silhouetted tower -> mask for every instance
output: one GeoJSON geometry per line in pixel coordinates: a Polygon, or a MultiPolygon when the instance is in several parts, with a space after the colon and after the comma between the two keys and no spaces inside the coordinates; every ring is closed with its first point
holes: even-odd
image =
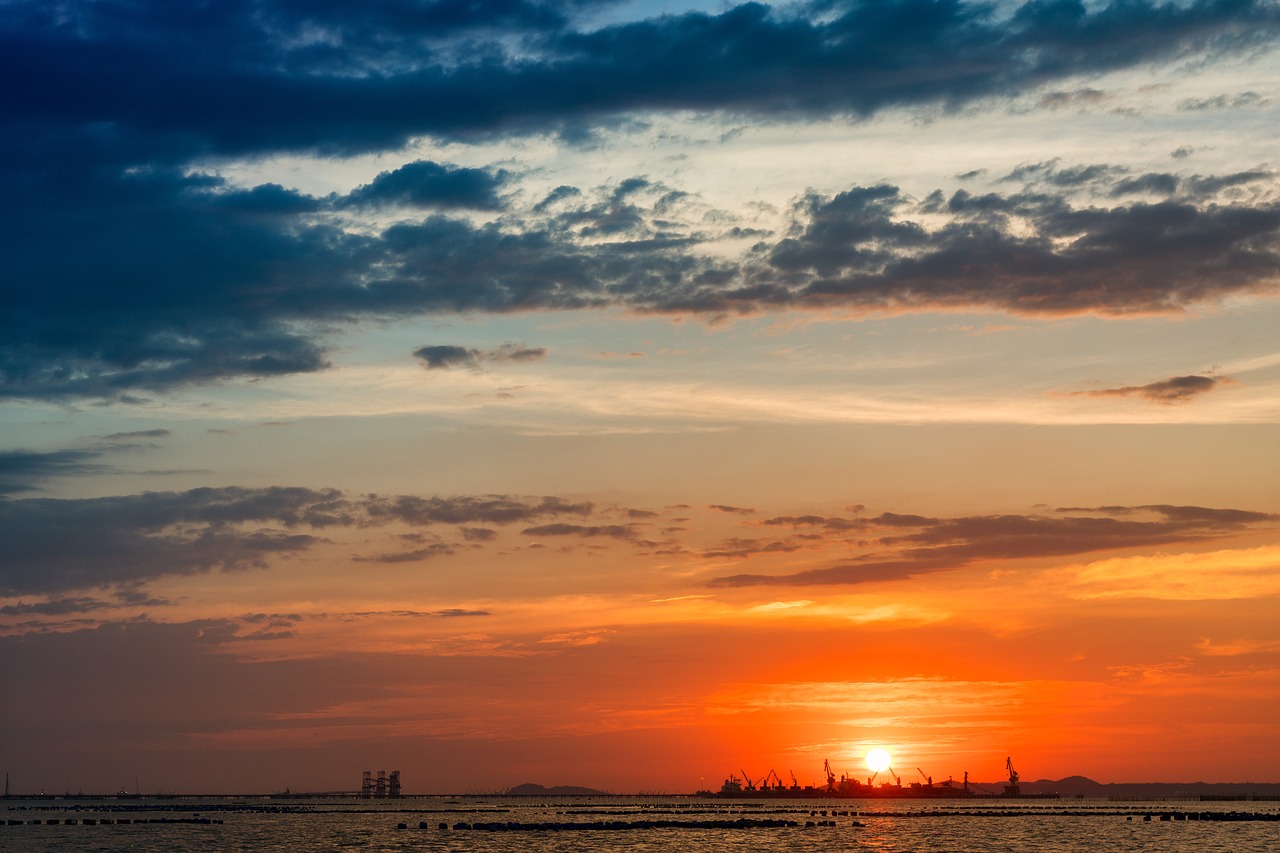
{"type": "Polygon", "coordinates": [[[361,798],[368,799],[372,798],[374,785],[372,777],[372,772],[367,770],[362,773],[361,798]]]}
{"type": "Polygon", "coordinates": [[[388,781],[388,796],[391,798],[399,798],[401,795],[400,771],[394,769],[390,774],[388,781]]]}
{"type": "Polygon", "coordinates": [[[1005,796],[1014,797],[1020,796],[1019,774],[1012,763],[1011,757],[1007,757],[1006,764],[1006,768],[1009,780],[1009,784],[1005,786],[1005,796]]]}
{"type": "Polygon", "coordinates": [[[375,798],[385,798],[387,795],[387,779],[385,770],[378,770],[375,785],[375,798]]]}

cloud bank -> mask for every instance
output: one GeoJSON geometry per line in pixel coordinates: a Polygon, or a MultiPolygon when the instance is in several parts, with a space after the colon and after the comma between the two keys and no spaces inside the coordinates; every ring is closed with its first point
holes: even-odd
{"type": "MultiPolygon", "coordinates": [[[[267,567],[271,560],[300,554],[323,542],[323,530],[401,524],[413,526],[494,524],[501,525],[565,516],[580,517],[590,514],[593,505],[551,497],[532,499],[500,495],[433,496],[349,496],[336,489],[221,487],[84,499],[0,499],[0,549],[6,556],[0,579],[0,596],[131,585],[164,576],[267,567]]],[[[376,562],[396,562],[448,555],[452,548],[434,541],[412,551],[416,555],[386,554],[365,558],[376,562]]]]}
{"type": "Polygon", "coordinates": [[[166,576],[263,568],[331,544],[326,531],[391,529],[349,558],[356,563],[433,565],[498,540],[498,528],[514,526],[521,537],[576,540],[614,549],[615,556],[646,559],[658,553],[694,567],[812,552],[807,568],[789,573],[721,575],[708,581],[712,587],[790,586],[896,580],[988,561],[1013,561],[1205,541],[1275,523],[1280,517],[1252,510],[1174,505],[1066,507],[1047,513],[941,518],[899,513],[848,516],[788,515],[758,518],[753,510],[717,505],[705,507],[708,519],[736,515],[740,526],[771,531],[767,538],[734,537],[708,545],[696,526],[665,527],[661,543],[644,538],[645,527],[665,521],[651,510],[625,511],[630,523],[611,523],[604,518],[622,511],[554,496],[474,495],[350,495],[340,490],[277,486],[264,488],[223,487],[81,499],[14,498],[0,501],[0,548],[6,556],[0,579],[0,596],[49,595],[48,609],[70,601],[80,611],[96,608],[95,600],[68,594],[95,589],[147,599],[142,585],[166,576]],[[857,554],[832,565],[828,550],[857,554]]]}
{"type": "MultiPolygon", "coordinates": [[[[1275,522],[1280,516],[1254,511],[1186,506],[1153,505],[1136,507],[1062,508],[1052,515],[1010,515],[937,518],[888,514],[857,521],[860,536],[868,537],[868,552],[858,561],[776,575],[742,574],[718,577],[711,582],[712,587],[793,586],[853,584],[903,579],[966,566],[979,562],[1054,557],[1209,540],[1254,526],[1275,522]]],[[[783,524],[831,529],[827,519],[787,519],[783,524]]]]}
{"type": "MultiPolygon", "coordinates": [[[[598,129],[660,113],[691,111],[731,119],[860,118],[891,108],[956,108],[980,99],[1015,97],[1053,84],[1068,93],[1078,76],[1174,60],[1204,62],[1270,48],[1280,33],[1280,8],[1269,2],[1026,3],[1003,14],[988,4],[941,0],[737,6],[630,21],[590,24],[591,7],[571,2],[489,4],[382,2],[369,9],[235,0],[195,11],[153,1],[49,4],[16,0],[0,18],[0,75],[23,85],[0,87],[0,202],[22,213],[0,230],[6,266],[0,322],[0,398],[132,400],[186,386],[325,370],[337,331],[355,322],[433,315],[614,308],[678,316],[722,317],[763,312],[981,310],[1040,316],[1086,313],[1114,316],[1170,312],[1236,295],[1274,292],[1280,263],[1280,214],[1272,174],[1131,174],[1109,164],[1031,164],[1006,177],[1023,188],[985,194],[875,184],[800,196],[780,237],[681,211],[690,193],[635,174],[605,188],[562,186],[538,200],[524,198],[519,169],[414,159],[342,194],[311,195],[273,183],[239,187],[217,173],[217,162],[289,152],[338,157],[358,152],[394,152],[413,138],[474,141],[553,133],[570,145],[598,129]],[[725,240],[758,240],[735,257],[716,250],[725,240]]],[[[430,369],[500,356],[432,349],[417,352],[430,369]]]]}

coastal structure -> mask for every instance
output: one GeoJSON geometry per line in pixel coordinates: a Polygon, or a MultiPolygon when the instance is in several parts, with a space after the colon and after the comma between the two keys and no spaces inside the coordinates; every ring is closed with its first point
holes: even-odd
{"type": "Polygon", "coordinates": [[[901,777],[888,765],[884,769],[894,780],[876,783],[881,771],[876,771],[864,782],[846,773],[837,777],[828,760],[824,761],[823,774],[826,784],[800,786],[792,772],[790,785],[786,785],[773,769],[759,780],[754,780],[743,771],[741,777],[730,773],[718,792],[707,790],[697,792],[699,796],[737,798],[874,798],[941,799],[993,798],[1004,799],[1059,799],[1058,793],[1023,793],[1019,783],[1020,775],[1014,768],[1011,757],[1006,758],[1008,781],[1002,793],[986,791],[970,783],[968,770],[964,774],[962,784],[949,779],[937,784],[921,770],[916,768],[924,782],[910,782],[904,785],[901,777]]]}
{"type": "Polygon", "coordinates": [[[362,775],[360,797],[366,799],[381,799],[388,798],[397,799],[401,797],[400,771],[394,769],[389,775],[383,770],[378,770],[375,778],[372,772],[365,770],[362,775]]]}

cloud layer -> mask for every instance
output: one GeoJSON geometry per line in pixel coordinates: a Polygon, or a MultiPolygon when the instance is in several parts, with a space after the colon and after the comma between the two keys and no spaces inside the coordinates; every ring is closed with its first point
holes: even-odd
{"type": "Polygon", "coordinates": [[[659,112],[692,111],[757,120],[867,116],[894,107],[957,107],[983,98],[1010,97],[1089,74],[1175,59],[1205,62],[1271,46],[1280,32],[1280,10],[1266,2],[1027,3],[1005,15],[986,4],[939,0],[739,6],[599,25],[589,22],[594,8],[572,2],[478,4],[379,2],[373,8],[301,7],[275,0],[178,11],[166,3],[74,2],[57,6],[19,0],[0,19],[0,73],[19,84],[0,91],[0,201],[23,212],[0,233],[6,264],[0,332],[0,397],[125,399],[193,384],[318,371],[328,366],[333,332],[352,321],[435,314],[619,307],[646,312],[709,315],[809,309],[876,310],[984,309],[1029,314],[1169,312],[1231,294],[1268,291],[1275,286],[1280,212],[1266,172],[1233,175],[1131,174],[1105,164],[1032,164],[1015,176],[1023,190],[979,195],[877,185],[800,199],[789,232],[777,237],[680,213],[687,191],[633,175],[606,189],[564,186],[542,199],[521,201],[519,170],[414,159],[346,192],[318,198],[274,183],[234,186],[207,166],[218,159],[300,151],[329,155],[396,150],[411,138],[474,139],[554,132],[570,143],[597,128],[659,112]],[[753,234],[764,239],[735,259],[709,248],[753,234]],[[1247,185],[1256,191],[1224,201],[1218,193],[1247,185]],[[1110,202],[1071,197],[1086,187],[1110,202]]]}
{"type": "MultiPolygon", "coordinates": [[[[806,517],[765,520],[765,524],[787,524],[793,527],[842,532],[852,526],[867,538],[867,553],[858,561],[776,575],[740,574],[716,578],[711,586],[730,587],[853,584],[902,579],[965,566],[978,562],[1058,557],[1207,540],[1278,520],[1276,515],[1261,512],[1186,506],[1155,505],[1135,507],[1061,508],[1052,515],[1007,515],[940,518],[886,514],[868,519],[806,517]]],[[[758,543],[754,552],[738,552],[737,557],[767,552],[774,543],[758,543]]]]}
{"type": "MultiPolygon", "coordinates": [[[[833,196],[806,194],[794,205],[789,233],[726,261],[708,249],[734,232],[680,219],[680,192],[639,178],[597,190],[558,191],[529,208],[509,204],[498,219],[479,224],[438,211],[370,233],[345,229],[334,216],[364,191],[322,200],[270,185],[241,190],[215,178],[171,172],[109,176],[32,171],[49,185],[36,209],[11,229],[13,273],[6,284],[11,309],[0,320],[0,396],[119,398],[234,377],[258,377],[323,370],[334,323],[436,314],[620,307],[642,312],[707,317],[796,310],[888,311],[995,310],[1038,317],[1088,313],[1123,316],[1173,312],[1233,295],[1274,293],[1280,268],[1280,202],[1266,194],[1275,177],[1266,171],[1214,177],[1174,177],[1160,199],[1110,198],[1118,189],[1161,182],[1101,167],[1071,170],[1035,167],[1018,176],[1025,186],[1009,193],[935,192],[920,200],[891,185],[856,187],[833,196]],[[1224,201],[1223,187],[1252,192],[1251,200],[1224,201]]],[[[537,358],[545,351],[513,344],[490,351],[442,343],[415,352],[429,368],[537,358]]]]}
{"type": "Polygon", "coordinates": [[[709,580],[712,587],[836,584],[897,580],[986,561],[1013,561],[1207,541],[1275,522],[1278,516],[1251,510],[1162,505],[1061,508],[1050,514],[1015,514],[942,518],[896,513],[876,515],[786,515],[761,518],[752,510],[709,505],[708,518],[732,514],[741,530],[790,531],[757,539],[744,534],[708,544],[706,532],[681,526],[651,510],[608,507],[552,496],[535,498],[507,495],[349,495],[337,489],[222,487],[71,500],[29,498],[0,501],[0,547],[7,554],[0,595],[57,594],[108,588],[121,595],[164,576],[261,568],[330,544],[325,531],[391,529],[347,558],[357,563],[406,564],[434,563],[495,542],[501,529],[517,525],[520,537],[611,549],[618,557],[677,559],[693,567],[809,552],[802,570],[771,574],[722,575],[709,580]],[[829,551],[855,552],[855,558],[833,562],[829,551]]]}
{"type": "Polygon", "coordinates": [[[577,25],[575,3],[480,5],[463,15],[450,3],[384,2],[373,11],[331,5],[303,10],[285,2],[231,3],[180,13],[154,2],[70,3],[54,11],[35,1],[10,4],[0,39],[4,76],[29,83],[4,90],[3,111],[17,121],[66,127],[111,122],[127,146],[242,153],[290,149],[341,151],[396,147],[412,135],[509,132],[513,129],[562,128],[632,112],[659,110],[716,110],[770,117],[868,114],[895,105],[958,105],[990,95],[1010,96],[1055,80],[1171,59],[1208,56],[1270,43],[1280,16],[1272,3],[1243,1],[1166,4],[1137,0],[1088,8],[1082,2],[1027,3],[1003,17],[986,4],[948,0],[816,3],[777,8],[748,2],[715,14],[688,12],[588,29],[577,25]]]}
{"type": "MultiPolygon", "coordinates": [[[[325,541],[319,534],[326,529],[399,524],[420,527],[435,525],[509,524],[563,516],[580,517],[590,513],[593,505],[551,497],[533,500],[499,495],[442,497],[394,496],[349,497],[337,489],[224,487],[82,499],[25,499],[0,501],[0,549],[7,554],[0,589],[2,595],[126,586],[167,575],[266,567],[271,560],[301,553],[325,541]]],[[[413,557],[384,554],[371,558],[379,562],[395,562],[449,553],[449,549],[430,542],[424,547],[410,549],[413,557]]]]}

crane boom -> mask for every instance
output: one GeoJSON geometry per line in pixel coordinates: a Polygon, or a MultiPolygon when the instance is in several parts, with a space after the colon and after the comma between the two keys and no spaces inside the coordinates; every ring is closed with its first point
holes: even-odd
{"type": "Polygon", "coordinates": [[[1009,782],[1005,787],[1005,792],[1006,796],[1016,797],[1020,796],[1019,775],[1018,771],[1014,767],[1011,757],[1007,757],[1006,762],[1006,769],[1008,773],[1009,782]]]}

